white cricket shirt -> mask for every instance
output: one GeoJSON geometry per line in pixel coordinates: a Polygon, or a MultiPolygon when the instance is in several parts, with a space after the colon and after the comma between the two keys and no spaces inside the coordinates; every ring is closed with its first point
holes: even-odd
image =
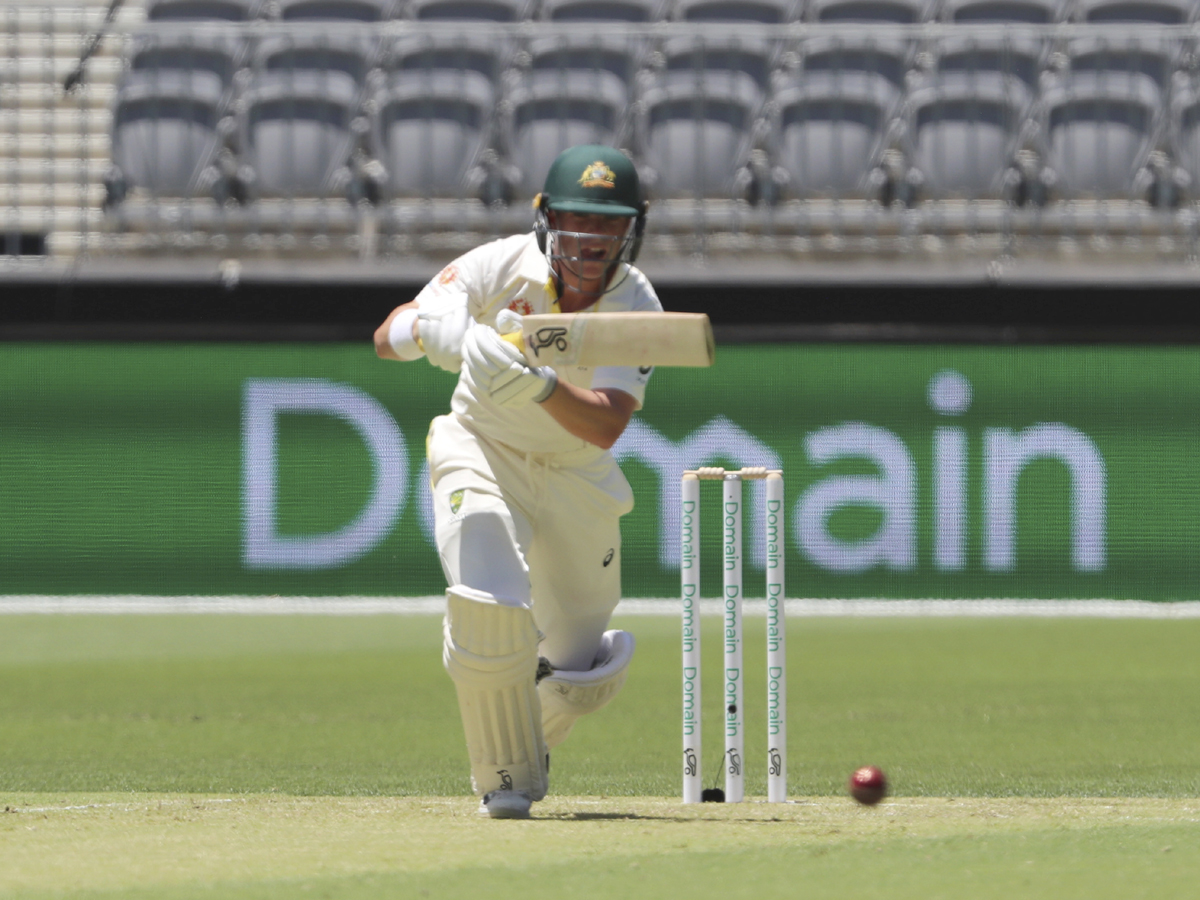
{"type": "MultiPolygon", "coordinates": [[[[553,273],[532,232],[494,241],[468,252],[443,269],[416,297],[419,304],[465,302],[474,321],[494,326],[498,312],[508,308],[522,315],[558,312],[553,273]]],[[[451,409],[480,434],[524,452],[557,453],[584,449],[593,446],[568,432],[534,401],[520,408],[506,408],[477,393],[465,366],[451,401],[451,409]]],[[[648,279],[636,268],[622,263],[612,280],[612,287],[584,312],[661,311],[661,305],[648,279]]],[[[586,389],[614,388],[633,396],[640,409],[653,368],[621,367],[554,367],[559,378],[586,389]]]]}

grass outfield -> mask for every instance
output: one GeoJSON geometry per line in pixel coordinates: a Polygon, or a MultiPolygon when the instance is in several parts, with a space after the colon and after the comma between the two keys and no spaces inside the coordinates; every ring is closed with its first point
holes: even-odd
{"type": "MultiPolygon", "coordinates": [[[[522,823],[483,822],[474,815],[453,689],[440,667],[439,622],[431,616],[3,616],[0,630],[0,808],[0,897],[290,897],[300,893],[331,897],[557,897],[597,888],[622,897],[660,897],[683,888],[697,897],[783,896],[840,897],[1189,897],[1200,858],[1200,620],[810,619],[789,626],[790,804],[678,805],[678,621],[636,616],[619,623],[637,634],[639,648],[627,687],[608,709],[584,721],[554,756],[551,800],[534,808],[541,819],[522,823]],[[895,796],[877,810],[858,808],[842,794],[849,770],[868,761],[887,769],[895,796]]],[[[748,645],[748,792],[765,793],[762,639],[748,645]]],[[[707,781],[717,782],[719,709],[709,702],[707,781]]],[[[719,671],[710,665],[707,698],[719,702],[719,671]]],[[[704,647],[711,665],[720,657],[716,641],[704,647]]]]}

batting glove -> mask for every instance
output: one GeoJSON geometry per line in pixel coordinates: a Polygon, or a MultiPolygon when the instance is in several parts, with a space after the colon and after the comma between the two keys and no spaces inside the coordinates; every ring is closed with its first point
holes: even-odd
{"type": "Polygon", "coordinates": [[[463,363],[462,350],[464,338],[472,323],[467,307],[467,298],[465,294],[455,294],[444,298],[422,300],[418,310],[417,318],[418,322],[417,330],[421,345],[432,364],[449,372],[458,373],[463,363]]]}
{"type": "Polygon", "coordinates": [[[473,383],[479,392],[488,396],[499,405],[509,407],[521,407],[530,401],[543,402],[557,387],[557,375],[551,367],[535,367],[528,365],[519,349],[501,338],[497,331],[488,326],[477,324],[468,330],[463,342],[462,358],[473,383]]]}

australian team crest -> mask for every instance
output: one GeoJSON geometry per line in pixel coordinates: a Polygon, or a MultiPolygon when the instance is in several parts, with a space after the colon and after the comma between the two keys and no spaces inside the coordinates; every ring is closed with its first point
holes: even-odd
{"type": "Polygon", "coordinates": [[[580,178],[578,183],[585,188],[601,187],[611,189],[615,188],[615,172],[602,161],[595,161],[586,168],[580,178]]]}
{"type": "Polygon", "coordinates": [[[452,514],[457,514],[462,504],[464,493],[463,488],[452,492],[450,496],[450,505],[452,514]]]}

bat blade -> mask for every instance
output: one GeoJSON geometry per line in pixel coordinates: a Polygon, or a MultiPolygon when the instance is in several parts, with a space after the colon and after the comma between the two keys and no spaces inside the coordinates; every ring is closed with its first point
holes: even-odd
{"type": "Polygon", "coordinates": [[[522,322],[522,348],[529,362],[539,365],[580,366],[668,366],[701,367],[713,365],[715,348],[711,324],[705,314],[665,312],[613,312],[609,313],[567,313],[524,316],[522,322]]]}

